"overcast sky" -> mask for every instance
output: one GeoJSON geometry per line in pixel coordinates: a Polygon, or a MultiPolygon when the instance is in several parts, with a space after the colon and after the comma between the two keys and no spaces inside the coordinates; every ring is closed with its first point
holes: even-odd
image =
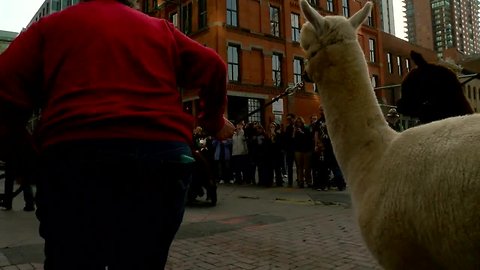
{"type": "MultiPolygon", "coordinates": [[[[22,28],[28,25],[33,16],[45,0],[0,0],[0,30],[3,30],[15,32],[20,32],[22,28]]],[[[404,31],[401,19],[403,15],[401,11],[402,0],[394,0],[395,21],[396,35],[400,37],[404,36],[404,31]]]]}
{"type": "Polygon", "coordinates": [[[404,1],[398,0],[394,0],[393,2],[395,26],[395,33],[397,37],[404,38],[405,40],[405,21],[404,14],[402,10],[402,2],[404,1]]]}
{"type": "Polygon", "coordinates": [[[44,0],[0,0],[0,30],[10,31],[15,32],[20,32],[23,27],[27,26],[30,21],[33,17],[36,12],[40,7],[43,4],[44,0]]]}

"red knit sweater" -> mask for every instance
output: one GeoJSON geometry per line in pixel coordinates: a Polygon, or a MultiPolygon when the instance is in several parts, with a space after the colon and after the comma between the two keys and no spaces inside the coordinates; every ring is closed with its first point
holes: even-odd
{"type": "Polygon", "coordinates": [[[34,106],[41,105],[42,117],[35,135],[41,147],[67,141],[120,138],[191,143],[193,124],[193,117],[184,112],[179,87],[199,90],[201,108],[198,120],[212,133],[218,132],[224,123],[223,117],[226,101],[226,65],[216,52],[188,38],[167,21],[150,17],[113,0],[94,0],[73,6],[62,11],[43,18],[18,36],[6,51],[0,55],[0,139],[11,136],[16,127],[24,125],[34,106]]]}

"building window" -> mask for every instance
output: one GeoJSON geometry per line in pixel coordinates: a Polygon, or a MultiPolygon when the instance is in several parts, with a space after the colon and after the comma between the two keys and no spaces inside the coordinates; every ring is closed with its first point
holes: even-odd
{"type": "Polygon", "coordinates": [[[202,29],[207,27],[207,0],[199,0],[198,3],[198,25],[199,29],[202,29]]]}
{"type": "Polygon", "coordinates": [[[372,12],[368,15],[367,20],[367,25],[371,27],[374,27],[374,22],[372,12]]]}
{"type": "Polygon", "coordinates": [[[238,27],[238,15],[237,0],[227,0],[227,25],[238,27]]]}
{"type": "Polygon", "coordinates": [[[349,15],[349,0],[342,0],[342,8],[343,16],[347,17],[348,19],[349,15]]]}
{"type": "Polygon", "coordinates": [[[234,45],[229,45],[227,55],[228,53],[228,78],[230,82],[238,82],[239,80],[239,47],[234,45]]]}
{"type": "Polygon", "coordinates": [[[397,63],[398,75],[402,76],[402,70],[401,57],[399,56],[397,56],[397,63]]]}
{"type": "Polygon", "coordinates": [[[389,74],[392,74],[393,72],[392,54],[391,53],[387,53],[387,66],[389,74]]]}
{"type": "Polygon", "coordinates": [[[374,63],[376,59],[375,58],[375,40],[373,39],[369,39],[369,52],[370,62],[374,63]]]}
{"type": "Polygon", "coordinates": [[[193,105],[193,101],[185,101],[187,102],[183,102],[183,111],[191,115],[193,115],[193,109],[192,111],[193,105]]]}
{"type": "Polygon", "coordinates": [[[250,99],[249,97],[248,102],[248,111],[249,115],[251,112],[258,111],[248,117],[248,122],[252,123],[253,122],[261,122],[261,116],[260,111],[259,109],[261,105],[259,100],[257,99],[250,99]]]}
{"type": "MultiPolygon", "coordinates": [[[[149,11],[149,2],[150,2],[149,0],[145,0],[143,3],[143,7],[142,5],[143,11],[144,13],[148,13],[149,11]]],[[[71,5],[71,0],[67,0],[67,6],[71,5]]]]}
{"type": "Polygon", "coordinates": [[[330,12],[334,12],[334,4],[333,0],[327,0],[326,5],[326,10],[330,12]]]}
{"type": "Polygon", "coordinates": [[[313,7],[317,8],[319,4],[319,0],[309,0],[310,5],[313,7]]]}
{"type": "Polygon", "coordinates": [[[292,13],[291,15],[291,19],[292,37],[292,41],[295,42],[299,42],[300,40],[300,18],[299,14],[292,13]]]}
{"type": "Polygon", "coordinates": [[[52,7],[54,11],[60,11],[61,9],[61,2],[58,0],[57,1],[53,1],[52,3],[52,7]]]}
{"type": "Polygon", "coordinates": [[[182,24],[183,32],[186,34],[188,34],[192,32],[192,3],[185,4],[187,5],[182,6],[182,24]]]}
{"type": "Polygon", "coordinates": [[[409,72],[410,72],[410,61],[407,57],[407,59],[405,59],[405,63],[406,71],[409,72]]]}
{"type": "Polygon", "coordinates": [[[177,28],[178,28],[178,13],[176,12],[171,14],[170,14],[169,18],[171,23],[177,28]]]}
{"type": "Polygon", "coordinates": [[[273,54],[272,57],[272,74],[273,84],[276,88],[277,87],[281,86],[281,62],[281,55],[277,54],[273,54]]]}
{"type": "Polygon", "coordinates": [[[270,20],[271,30],[271,34],[276,37],[280,37],[280,10],[278,7],[270,6],[270,20]]]}
{"type": "Polygon", "coordinates": [[[61,4],[60,0],[56,1],[54,1],[53,4],[53,8],[57,11],[63,10],[62,9],[62,2],[61,4]]]}
{"type": "Polygon", "coordinates": [[[372,74],[371,81],[372,87],[375,88],[378,86],[379,78],[379,76],[374,74],[373,76],[372,74]]]}
{"type": "Polygon", "coordinates": [[[302,72],[303,60],[300,58],[294,58],[293,62],[293,66],[294,82],[296,84],[302,82],[302,72]]]}

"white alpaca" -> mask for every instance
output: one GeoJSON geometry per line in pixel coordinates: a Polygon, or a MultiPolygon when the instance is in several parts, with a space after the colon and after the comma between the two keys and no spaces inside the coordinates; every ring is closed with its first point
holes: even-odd
{"type": "Polygon", "coordinates": [[[383,267],[389,269],[480,269],[480,115],[457,117],[435,122],[397,133],[389,128],[377,102],[370,81],[364,54],[357,40],[357,30],[371,11],[372,4],[368,2],[363,8],[349,19],[339,16],[322,16],[302,0],[301,7],[307,21],[301,31],[301,45],[309,60],[306,70],[309,77],[317,84],[336,156],[349,186],[360,230],[369,249],[383,267]]]}

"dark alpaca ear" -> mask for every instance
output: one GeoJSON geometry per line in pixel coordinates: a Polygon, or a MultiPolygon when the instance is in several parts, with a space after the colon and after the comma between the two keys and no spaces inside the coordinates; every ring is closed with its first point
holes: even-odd
{"type": "Polygon", "coordinates": [[[419,67],[424,66],[428,64],[427,62],[420,53],[418,53],[412,50],[410,54],[411,57],[414,63],[419,67]]]}

